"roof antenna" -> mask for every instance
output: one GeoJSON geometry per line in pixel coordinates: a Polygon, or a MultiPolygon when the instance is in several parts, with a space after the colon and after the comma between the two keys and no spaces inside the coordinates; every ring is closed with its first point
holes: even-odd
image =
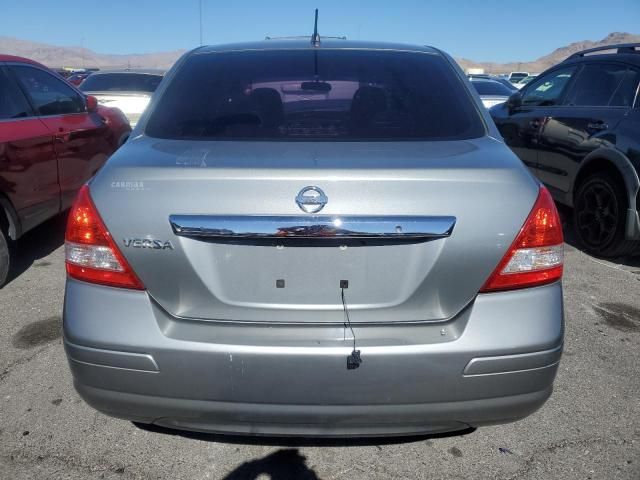
{"type": "Polygon", "coordinates": [[[315,47],[319,47],[320,45],[320,36],[319,36],[317,27],[318,23],[318,9],[316,8],[315,10],[315,14],[314,31],[311,41],[312,45],[315,47]]]}

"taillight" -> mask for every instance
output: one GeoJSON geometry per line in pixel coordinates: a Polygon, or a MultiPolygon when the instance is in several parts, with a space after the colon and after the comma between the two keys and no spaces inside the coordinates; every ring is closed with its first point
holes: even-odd
{"type": "Polygon", "coordinates": [[[547,284],[561,279],[563,271],[563,240],[562,227],[559,215],[551,195],[545,187],[541,186],[537,200],[527,219],[516,238],[496,268],[482,288],[480,292],[489,292],[537,286],[547,284]]]}
{"type": "Polygon", "coordinates": [[[144,286],[135,274],[117,247],[99,215],[97,210],[91,199],[88,186],[84,185],[80,190],[70,213],[66,229],[65,242],[66,269],[69,277],[87,282],[117,287],[142,290],[144,286]]]}

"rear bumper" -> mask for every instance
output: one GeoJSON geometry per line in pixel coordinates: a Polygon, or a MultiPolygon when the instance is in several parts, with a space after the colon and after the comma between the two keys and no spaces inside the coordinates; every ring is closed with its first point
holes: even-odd
{"type": "Polygon", "coordinates": [[[524,417],[541,407],[551,394],[551,387],[540,391],[505,397],[454,402],[395,405],[302,405],[247,403],[237,403],[157,397],[98,389],[76,382],[75,387],[83,399],[90,405],[106,414],[119,418],[184,430],[229,434],[278,436],[346,437],[355,436],[393,436],[426,434],[460,430],[475,426],[510,422],[524,417]]]}
{"type": "Polygon", "coordinates": [[[342,325],[291,325],[267,326],[187,321],[174,318],[155,305],[144,292],[130,292],[68,280],[65,300],[64,323],[65,345],[77,392],[93,407],[114,417],[184,429],[241,434],[334,436],[418,434],[512,421],[526,416],[542,406],[551,393],[561,353],[563,337],[562,291],[560,284],[514,292],[481,295],[459,315],[446,323],[355,326],[363,362],[357,370],[347,370],[346,361],[352,342],[342,325]]]}

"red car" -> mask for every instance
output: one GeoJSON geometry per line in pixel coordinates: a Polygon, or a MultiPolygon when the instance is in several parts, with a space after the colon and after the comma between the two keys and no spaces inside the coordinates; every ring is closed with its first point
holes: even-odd
{"type": "Polygon", "coordinates": [[[89,73],[81,73],[77,74],[74,74],[70,76],[66,79],[67,81],[68,82],[75,86],[79,86],[85,78],[86,78],[91,74],[89,73]]]}
{"type": "Polygon", "coordinates": [[[127,138],[131,130],[128,121],[119,110],[98,106],[95,97],[86,96],[43,65],[28,59],[0,54],[0,287],[6,280],[10,265],[9,243],[20,238],[23,234],[49,218],[69,208],[79,188],[99,170],[107,159],[127,138]]]}

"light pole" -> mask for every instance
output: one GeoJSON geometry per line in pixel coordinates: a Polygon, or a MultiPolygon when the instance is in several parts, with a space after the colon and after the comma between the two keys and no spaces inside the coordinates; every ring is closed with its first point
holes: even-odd
{"type": "Polygon", "coordinates": [[[199,31],[200,45],[203,45],[203,39],[202,20],[202,0],[199,0],[199,31]]]}
{"type": "Polygon", "coordinates": [[[86,66],[85,64],[85,60],[84,41],[84,36],[82,36],[81,39],[81,50],[82,66],[83,68],[86,66]]]}

